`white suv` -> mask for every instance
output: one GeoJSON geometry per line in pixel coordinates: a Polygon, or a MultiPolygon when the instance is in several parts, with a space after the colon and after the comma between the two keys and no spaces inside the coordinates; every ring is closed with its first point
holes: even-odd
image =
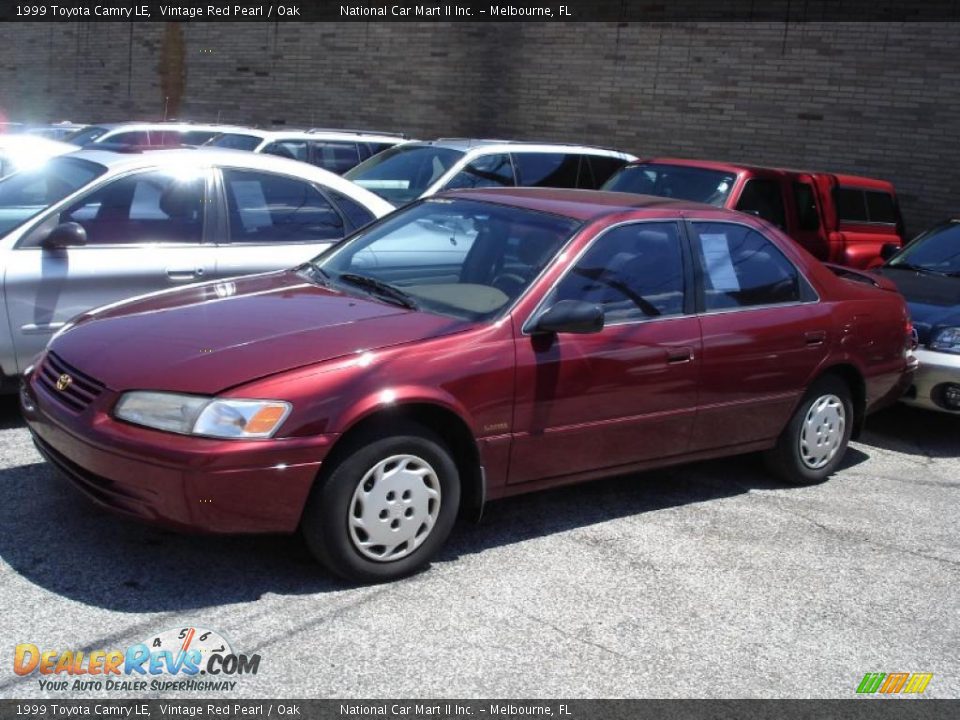
{"type": "Polygon", "coordinates": [[[272,154],[309,163],[338,174],[343,174],[361,162],[380,152],[406,141],[405,136],[401,134],[356,130],[342,130],[317,128],[309,130],[265,130],[244,128],[225,132],[208,141],[209,146],[272,154]]]}
{"type": "Polygon", "coordinates": [[[513,141],[443,138],[429,142],[408,142],[385,151],[365,161],[345,174],[347,178],[398,206],[446,190],[467,188],[524,186],[597,189],[616,171],[636,157],[627,153],[596,147],[566,144],[550,144],[513,141]]]}
{"type": "Polygon", "coordinates": [[[198,146],[223,133],[246,130],[242,127],[219,124],[207,124],[183,122],[124,122],[88,125],[62,138],[63,141],[81,147],[102,144],[108,144],[113,146],[152,147],[198,146]]]}

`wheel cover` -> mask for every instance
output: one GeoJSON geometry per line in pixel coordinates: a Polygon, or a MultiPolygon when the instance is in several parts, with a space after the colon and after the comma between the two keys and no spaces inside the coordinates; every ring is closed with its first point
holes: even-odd
{"type": "Polygon", "coordinates": [[[822,468],[832,461],[839,451],[845,437],[846,410],[842,400],[838,396],[830,394],[818,397],[810,405],[800,429],[799,440],[799,454],[804,465],[810,469],[817,470],[822,468]]]}
{"type": "Polygon", "coordinates": [[[356,549],[366,558],[380,562],[388,562],[398,560],[409,555],[422,545],[435,526],[441,506],[441,492],[439,479],[433,467],[423,459],[413,455],[403,454],[388,457],[380,461],[367,471],[358,484],[349,507],[347,519],[351,541],[356,549]]]}

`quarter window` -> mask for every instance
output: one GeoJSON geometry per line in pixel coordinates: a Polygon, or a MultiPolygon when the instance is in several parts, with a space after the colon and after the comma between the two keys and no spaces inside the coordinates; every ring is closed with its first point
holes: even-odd
{"type": "Polygon", "coordinates": [[[756,178],[747,181],[742,192],[736,210],[758,216],[781,228],[785,228],[785,211],[781,191],[780,183],[774,180],[756,178]]]}
{"type": "Polygon", "coordinates": [[[607,322],[619,322],[682,314],[684,301],[684,278],[681,243],[677,222],[631,224],[612,229],[597,239],[555,288],[551,301],[578,300],[600,304],[603,308],[607,322]]]}
{"type": "Polygon", "coordinates": [[[283,243],[333,240],[342,238],[345,233],[343,219],[326,198],[311,183],[273,174],[231,169],[224,169],[223,176],[227,195],[231,243],[283,243]]]}
{"type": "Polygon", "coordinates": [[[515,185],[513,170],[509,154],[492,154],[481,156],[473,160],[448,182],[445,189],[475,188],[513,186],[515,185]]]}
{"type": "Polygon", "coordinates": [[[786,258],[774,244],[758,232],[745,226],[726,223],[694,223],[698,241],[698,254],[701,268],[705,310],[715,310],[798,302],[813,294],[794,265],[786,258]]]}
{"type": "Polygon", "coordinates": [[[205,174],[184,175],[158,171],[150,171],[118,179],[95,191],[61,213],[60,222],[77,222],[85,228],[88,245],[171,243],[198,243],[202,241],[205,174]]]}

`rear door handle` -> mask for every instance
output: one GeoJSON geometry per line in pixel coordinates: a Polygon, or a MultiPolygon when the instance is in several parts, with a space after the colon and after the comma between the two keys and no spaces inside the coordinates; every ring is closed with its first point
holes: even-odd
{"type": "Polygon", "coordinates": [[[680,364],[692,361],[693,357],[693,349],[689,347],[668,348],[667,355],[667,360],[668,364],[680,364]]]}
{"type": "Polygon", "coordinates": [[[810,331],[805,333],[804,334],[805,344],[808,346],[817,346],[821,345],[825,342],[827,335],[826,331],[810,331]]]}
{"type": "Polygon", "coordinates": [[[197,268],[168,268],[166,271],[167,276],[172,280],[177,281],[184,281],[196,279],[202,277],[205,272],[204,268],[199,267],[197,268]]]}

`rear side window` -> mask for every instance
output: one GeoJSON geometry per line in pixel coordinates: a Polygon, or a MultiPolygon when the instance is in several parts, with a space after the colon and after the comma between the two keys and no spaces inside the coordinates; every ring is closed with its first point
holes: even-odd
{"type": "Polygon", "coordinates": [[[356,201],[338,192],[328,189],[328,193],[339,207],[341,211],[351,224],[353,229],[358,229],[373,221],[375,217],[371,211],[356,201]]]}
{"type": "Polygon", "coordinates": [[[308,145],[306,141],[287,140],[285,141],[278,141],[268,144],[261,152],[263,153],[305,162],[309,160],[308,149],[308,145]]]}
{"type": "Polygon", "coordinates": [[[311,163],[336,174],[343,174],[361,162],[357,144],[353,142],[313,141],[311,151],[312,156],[311,163]]]}
{"type": "Polygon", "coordinates": [[[583,155],[585,165],[588,164],[594,185],[590,186],[584,184],[585,175],[581,174],[581,187],[589,189],[594,189],[599,188],[619,170],[625,166],[627,161],[617,157],[598,155],[583,155]]]}
{"type": "Polygon", "coordinates": [[[541,187],[574,188],[577,184],[581,156],[573,154],[561,153],[533,152],[521,152],[512,155],[517,175],[517,182],[518,186],[541,187]]]}
{"type": "Polygon", "coordinates": [[[709,223],[697,222],[692,224],[696,230],[699,260],[701,268],[704,307],[708,311],[799,302],[810,298],[812,292],[795,267],[770,240],[751,228],[729,223],[709,223]]]}
{"type": "Polygon", "coordinates": [[[780,183],[774,180],[755,178],[747,181],[737,205],[737,210],[758,216],[781,228],[785,228],[785,212],[781,190],[780,183]]]}
{"type": "Polygon", "coordinates": [[[147,146],[150,142],[150,137],[148,131],[132,131],[128,132],[123,132],[103,137],[102,142],[107,143],[129,146],[147,146]]]}
{"type": "Polygon", "coordinates": [[[331,203],[310,183],[293,178],[268,173],[231,169],[223,169],[223,177],[227,195],[231,243],[281,243],[323,241],[341,239],[345,233],[343,220],[331,203]]]}
{"type": "Polygon", "coordinates": [[[509,154],[491,154],[481,156],[473,160],[448,182],[444,189],[478,188],[491,187],[511,187],[515,185],[513,170],[509,154]]]}
{"type": "Polygon", "coordinates": [[[209,146],[249,151],[253,151],[262,142],[261,138],[255,136],[233,133],[222,134],[213,138],[206,143],[209,146]]]}

